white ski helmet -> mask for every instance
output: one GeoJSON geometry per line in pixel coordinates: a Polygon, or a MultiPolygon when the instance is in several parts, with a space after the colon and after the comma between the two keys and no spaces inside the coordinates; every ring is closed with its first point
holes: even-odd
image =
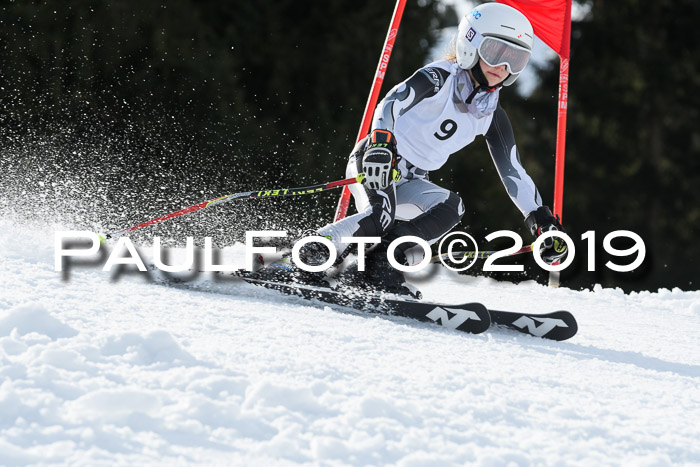
{"type": "Polygon", "coordinates": [[[476,7],[467,14],[460,22],[457,35],[456,46],[457,63],[462,69],[469,70],[477,64],[480,56],[489,66],[505,65],[510,75],[502,84],[508,86],[514,82],[525,67],[531,55],[534,37],[533,29],[527,17],[515,8],[499,3],[486,3],[476,7]]]}

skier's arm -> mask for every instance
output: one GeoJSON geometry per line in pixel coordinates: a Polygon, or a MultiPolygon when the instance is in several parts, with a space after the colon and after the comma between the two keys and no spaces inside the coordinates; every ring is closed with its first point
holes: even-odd
{"type": "Polygon", "coordinates": [[[371,129],[389,130],[393,132],[396,119],[408,111],[423,99],[431,97],[438,93],[449,75],[449,71],[436,67],[425,67],[418,70],[407,80],[394,87],[378,105],[375,111],[371,129]]]}
{"type": "Polygon", "coordinates": [[[520,210],[525,218],[542,205],[542,199],[533,181],[522,166],[516,145],[511,123],[504,109],[499,104],[493,115],[492,122],[485,136],[492,158],[504,185],[513,202],[520,210]]]}

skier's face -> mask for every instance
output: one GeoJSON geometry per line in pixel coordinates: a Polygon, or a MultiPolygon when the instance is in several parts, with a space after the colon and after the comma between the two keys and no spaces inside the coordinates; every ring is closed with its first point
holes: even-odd
{"type": "Polygon", "coordinates": [[[500,83],[505,80],[508,76],[508,72],[505,64],[494,67],[492,67],[487,64],[481,59],[479,59],[479,63],[482,71],[484,75],[488,81],[489,86],[494,86],[500,83]]]}

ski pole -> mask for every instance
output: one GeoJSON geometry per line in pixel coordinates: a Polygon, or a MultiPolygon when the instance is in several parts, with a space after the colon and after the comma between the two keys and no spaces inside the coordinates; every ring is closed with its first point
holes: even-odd
{"type": "MultiPolygon", "coordinates": [[[[501,250],[495,250],[491,251],[479,251],[478,253],[475,251],[460,251],[449,253],[444,253],[440,255],[434,255],[431,259],[431,263],[437,263],[442,261],[440,260],[449,259],[451,255],[456,260],[467,258],[485,259],[496,254],[501,252],[501,250]]],[[[527,245],[512,253],[504,256],[512,256],[530,252],[532,251],[532,245],[527,245]]]]}
{"type": "Polygon", "coordinates": [[[265,198],[295,196],[317,193],[340,187],[362,182],[365,174],[361,173],[354,177],[312,186],[293,188],[270,189],[242,192],[229,195],[202,202],[145,222],[134,226],[106,234],[100,238],[103,241],[118,237],[127,233],[177,217],[206,208],[238,199],[265,198]]]}

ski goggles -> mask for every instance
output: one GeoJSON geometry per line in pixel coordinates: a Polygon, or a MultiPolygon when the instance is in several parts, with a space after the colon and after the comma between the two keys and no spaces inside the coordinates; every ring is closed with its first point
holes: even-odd
{"type": "Polygon", "coordinates": [[[531,55],[531,51],[524,47],[499,38],[490,36],[484,37],[471,27],[467,34],[467,38],[478,51],[480,57],[489,66],[494,67],[502,65],[506,65],[508,72],[512,74],[517,74],[523,71],[529,60],[531,55]]]}

